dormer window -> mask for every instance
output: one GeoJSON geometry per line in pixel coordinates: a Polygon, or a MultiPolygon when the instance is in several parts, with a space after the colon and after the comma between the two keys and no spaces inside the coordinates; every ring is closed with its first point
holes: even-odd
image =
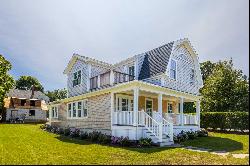
{"type": "Polygon", "coordinates": [[[73,87],[81,84],[81,70],[78,71],[73,74],[73,87]]]}
{"type": "Polygon", "coordinates": [[[195,73],[194,69],[191,68],[190,79],[190,83],[193,83],[195,78],[195,73]]]}
{"type": "Polygon", "coordinates": [[[177,68],[177,64],[175,60],[171,59],[170,70],[170,78],[176,80],[177,68]]]}

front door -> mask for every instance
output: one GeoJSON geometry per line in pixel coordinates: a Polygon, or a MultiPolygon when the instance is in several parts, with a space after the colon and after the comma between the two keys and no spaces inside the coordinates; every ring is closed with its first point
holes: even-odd
{"type": "Polygon", "coordinates": [[[153,106],[153,100],[151,99],[146,99],[145,103],[146,101],[145,105],[146,109],[146,113],[151,116],[152,116],[153,106]]]}

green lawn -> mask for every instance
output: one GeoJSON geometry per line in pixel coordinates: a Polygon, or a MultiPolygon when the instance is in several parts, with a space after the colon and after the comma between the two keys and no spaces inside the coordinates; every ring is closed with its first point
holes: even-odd
{"type": "MultiPolygon", "coordinates": [[[[95,144],[86,141],[78,140],[74,140],[43,131],[39,127],[39,125],[24,124],[0,124],[0,164],[249,164],[248,158],[242,159],[236,159],[229,155],[225,157],[210,154],[206,152],[202,153],[187,150],[180,148],[143,148],[145,149],[129,148],[113,147],[95,144]]],[[[200,138],[191,143],[190,141],[185,144],[195,144],[192,146],[210,147],[208,148],[214,147],[226,150],[230,150],[231,153],[237,153],[241,152],[248,153],[248,146],[249,136],[222,134],[210,133],[214,136],[210,138],[200,138]],[[225,143],[221,140],[217,142],[213,137],[218,137],[227,140],[232,140],[225,143]]]]}
{"type": "Polygon", "coordinates": [[[222,150],[232,153],[241,153],[248,154],[249,152],[249,135],[244,135],[230,134],[218,133],[210,132],[209,135],[209,137],[204,137],[197,139],[193,140],[189,140],[181,144],[188,146],[192,146],[206,148],[210,149],[213,151],[224,151],[222,150]]]}

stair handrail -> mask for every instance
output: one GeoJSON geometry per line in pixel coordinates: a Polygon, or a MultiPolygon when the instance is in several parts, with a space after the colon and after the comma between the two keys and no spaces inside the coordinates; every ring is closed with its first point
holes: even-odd
{"type": "Polygon", "coordinates": [[[144,111],[140,111],[144,116],[145,120],[142,122],[144,122],[143,126],[144,125],[147,130],[148,130],[159,139],[160,137],[160,124],[158,122],[145,112],[144,111]]]}
{"type": "Polygon", "coordinates": [[[163,133],[167,135],[170,139],[172,142],[173,140],[173,125],[172,118],[168,117],[166,120],[163,116],[161,118],[159,114],[154,114],[157,116],[158,116],[159,119],[162,119],[162,124],[163,128],[162,126],[163,133]]]}

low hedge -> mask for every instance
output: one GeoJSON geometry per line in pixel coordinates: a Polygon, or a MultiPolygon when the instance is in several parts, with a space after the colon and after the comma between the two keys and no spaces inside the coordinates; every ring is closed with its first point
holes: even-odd
{"type": "Polygon", "coordinates": [[[208,128],[224,130],[228,129],[231,130],[238,130],[242,131],[245,130],[249,130],[249,113],[247,112],[202,112],[201,115],[201,127],[204,128],[208,128]]]}

